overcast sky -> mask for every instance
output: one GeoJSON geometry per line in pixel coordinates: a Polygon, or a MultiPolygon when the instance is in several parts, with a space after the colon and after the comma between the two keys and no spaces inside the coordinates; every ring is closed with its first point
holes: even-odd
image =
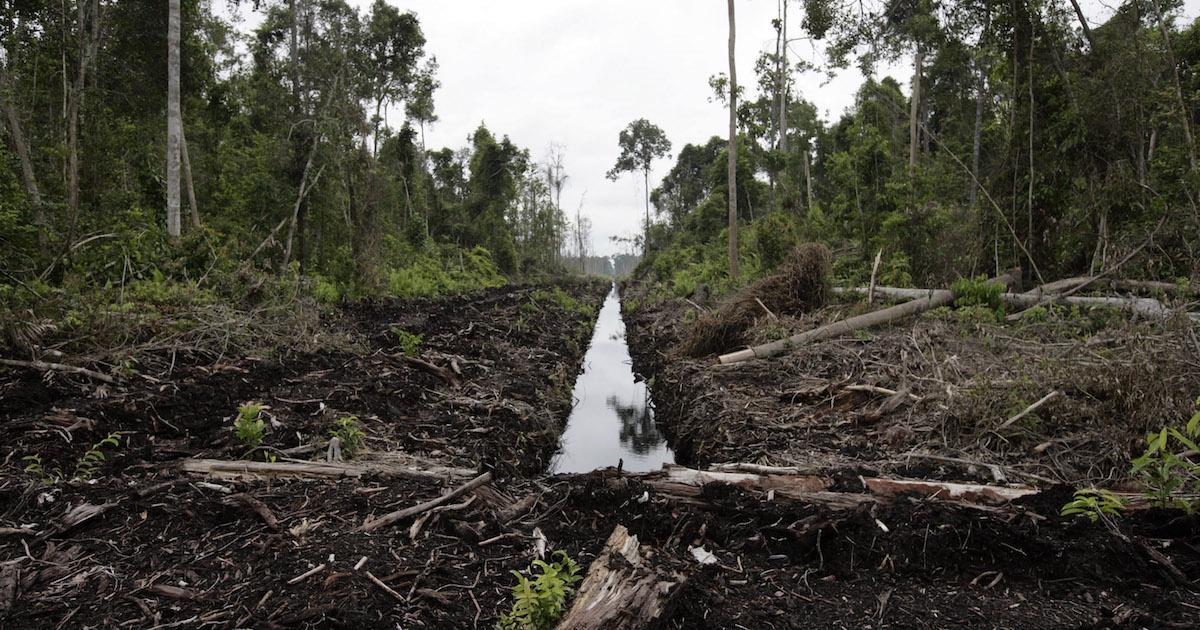
{"type": "MultiPolygon", "coordinates": [[[[593,221],[592,249],[603,254],[617,250],[608,238],[639,232],[645,194],[640,177],[625,177],[613,183],[604,177],[617,158],[617,134],[632,120],[644,117],[663,128],[673,145],[672,156],[657,163],[650,179],[652,189],[683,146],[727,133],[727,113],[719,103],[711,102],[708,77],[727,70],[727,2],[715,0],[387,0],[418,15],[427,40],[426,51],[438,58],[441,88],[434,97],[439,122],[425,131],[428,148],[465,146],[470,133],[483,121],[497,135],[506,135],[541,161],[552,143],[563,145],[568,179],[563,195],[563,208],[571,217],[582,199],[583,214],[593,221]]],[[[753,85],[753,63],[760,50],[774,50],[776,0],[737,0],[737,65],[742,84],[753,85]]],[[[851,103],[863,76],[849,69],[830,82],[815,74],[799,78],[796,93],[815,103],[826,122],[837,117],[851,103]]],[[[1113,13],[1102,1],[1082,0],[1093,26],[1113,13]]],[[[807,42],[792,44],[793,59],[818,60],[818,52],[807,42]]],[[[891,74],[907,87],[911,68],[879,66],[877,75],[891,74]]],[[[1195,17],[1200,0],[1185,0],[1185,16],[1195,17]]],[[[349,0],[366,11],[370,0],[349,0]]],[[[791,4],[796,16],[802,4],[791,4]]],[[[247,14],[247,24],[258,21],[247,14]]]]}

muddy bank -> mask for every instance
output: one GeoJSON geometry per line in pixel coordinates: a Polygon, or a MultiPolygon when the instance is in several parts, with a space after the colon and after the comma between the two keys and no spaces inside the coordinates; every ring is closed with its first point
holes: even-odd
{"type": "MultiPolygon", "coordinates": [[[[1108,525],[1058,516],[1070,490],[1058,488],[1004,505],[867,495],[854,471],[880,466],[877,459],[835,470],[827,492],[790,494],[716,483],[686,487],[662,482],[664,473],[633,475],[610,471],[547,477],[540,468],[553,451],[592,322],[582,307],[598,305],[608,285],[504,288],[479,295],[415,302],[359,305],[344,311],[342,324],[354,347],[321,355],[239,359],[226,366],[187,367],[158,384],[144,379],[98,394],[93,383],[4,372],[5,466],[0,481],[0,627],[493,627],[511,604],[512,570],[525,570],[541,548],[566,551],[588,571],[616,525],[627,527],[677,581],[664,616],[647,628],[1194,627],[1200,619],[1200,598],[1190,584],[1200,572],[1200,520],[1177,512],[1141,511],[1108,525]],[[306,462],[328,473],[324,445],[332,419],[354,413],[367,433],[368,452],[342,464],[341,477],[183,473],[180,461],[270,459],[239,446],[228,426],[237,406],[248,399],[269,403],[273,425],[265,440],[278,466],[306,462]],[[115,451],[90,482],[44,484],[22,469],[24,453],[40,448],[46,466],[65,467],[115,426],[131,446],[115,451]],[[493,480],[375,530],[363,527],[376,518],[441,498],[485,469],[493,480]],[[412,342],[395,331],[421,336],[415,357],[404,358],[412,342]],[[700,546],[716,562],[702,566],[692,550],[700,546]]],[[[640,309],[627,323],[636,367],[648,371],[669,430],[686,396],[705,405],[737,405],[721,385],[707,392],[662,389],[699,366],[666,361],[664,344],[646,336],[640,309]]],[[[728,441],[740,435],[713,414],[714,433],[689,424],[676,443],[694,450],[718,434],[728,441]]],[[[823,445],[815,433],[808,449],[823,445]]]]}
{"type": "MultiPolygon", "coordinates": [[[[1068,483],[1077,487],[1127,478],[1130,460],[1145,450],[1145,434],[1190,418],[1200,386],[1200,364],[1196,364],[1196,324],[1140,322],[1115,312],[1098,311],[1017,324],[998,323],[988,311],[941,309],[891,325],[801,347],[776,358],[719,366],[714,357],[688,358],[675,351],[697,313],[697,306],[681,300],[650,301],[646,288],[631,284],[626,290],[634,306],[625,315],[636,365],[654,381],[653,392],[662,423],[683,463],[746,462],[889,473],[925,478],[1068,483]],[[1011,419],[1054,391],[1052,399],[1009,424],[1011,419]]],[[[750,335],[760,343],[862,312],[865,304],[844,301],[803,316],[762,317],[750,335]]]]}
{"type": "Polygon", "coordinates": [[[186,478],[153,491],[164,478],[108,478],[95,485],[36,489],[5,485],[0,494],[27,519],[42,526],[58,523],[68,506],[107,505],[103,514],[46,539],[25,536],[32,558],[11,538],[4,540],[6,577],[17,580],[17,601],[4,620],[12,627],[54,627],[63,623],[151,626],[172,623],[185,626],[303,628],[358,626],[492,627],[510,605],[511,570],[523,570],[533,558],[540,535],[550,551],[564,550],[588,567],[617,523],[627,527],[684,581],[661,627],[696,628],[1188,627],[1199,620],[1200,598],[1172,574],[1196,575],[1200,564],[1194,542],[1200,524],[1194,516],[1165,521],[1150,514],[1122,521],[1120,532],[1058,518],[1056,501],[1040,500],[992,510],[908,499],[846,510],[784,500],[768,501],[760,494],[712,484],[688,501],[661,496],[637,479],[610,472],[544,481],[514,480],[478,491],[468,504],[434,514],[432,518],[366,533],[355,529],[369,517],[439,496],[436,484],[407,480],[221,482],[233,495],[186,478]],[[716,564],[700,567],[689,550],[699,545],[715,555],[716,564]],[[251,496],[261,510],[239,501],[251,496]],[[531,506],[513,516],[513,505],[531,506]]]}
{"type": "MultiPolygon", "coordinates": [[[[1023,627],[1194,627],[1200,620],[1195,581],[1200,575],[1200,535],[1195,517],[1178,510],[1137,510],[1107,523],[1058,516],[1074,489],[1101,482],[1130,489],[1129,460],[1145,449],[1144,432],[1190,416],[1200,377],[1187,327],[1151,325],[1103,313],[1012,326],[944,310],[894,326],[811,345],[771,360],[718,367],[714,356],[689,360],[677,349],[704,304],[654,299],[646,287],[627,282],[625,319],[636,368],[650,378],[659,418],[682,463],[700,467],[723,461],[794,467],[828,475],[836,488],[853,489],[862,475],[1034,486],[1043,492],[995,511],[912,498],[842,510],[821,507],[819,499],[778,506],[736,492],[718,495],[735,506],[703,529],[704,536],[739,554],[720,570],[701,574],[674,620],[678,627],[1023,627]],[[1059,391],[1052,403],[1002,426],[1049,391],[1059,391]]],[[[806,316],[763,317],[750,334],[759,343],[863,311],[863,305],[838,302],[806,316]]]]}
{"type": "Polygon", "coordinates": [[[358,304],[341,309],[327,324],[347,341],[321,353],[280,353],[274,357],[237,357],[215,364],[139,373],[114,386],[71,375],[0,370],[0,426],[7,434],[0,456],[15,468],[21,457],[38,454],[45,469],[70,469],[88,446],[112,432],[121,432],[123,447],[101,472],[112,475],[188,457],[240,459],[248,452],[230,428],[239,406],[252,400],[266,406],[263,448],[277,455],[327,439],[336,419],[353,416],[366,436],[366,448],[380,452],[398,451],[464,467],[488,466],[502,475],[539,472],[552,455],[572,400],[569,395],[607,285],[598,282],[531,287],[506,287],[468,296],[358,304]]]}

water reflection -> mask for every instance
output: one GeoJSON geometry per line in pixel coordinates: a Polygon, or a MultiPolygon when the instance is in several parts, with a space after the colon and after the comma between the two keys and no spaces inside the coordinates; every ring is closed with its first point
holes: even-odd
{"type": "Polygon", "coordinates": [[[614,395],[607,398],[606,405],[615,412],[621,423],[619,437],[621,445],[636,454],[645,456],[652,452],[665,442],[665,438],[659,430],[651,407],[647,399],[635,404],[624,404],[614,395]]]}
{"type": "Polygon", "coordinates": [[[558,453],[550,465],[551,472],[584,472],[617,464],[622,459],[625,470],[636,471],[654,470],[674,461],[674,455],[656,424],[648,390],[644,382],[635,378],[626,341],[624,324],[621,318],[618,294],[614,284],[601,309],[589,348],[584,359],[584,371],[576,382],[574,392],[576,403],[571,413],[558,453]]]}

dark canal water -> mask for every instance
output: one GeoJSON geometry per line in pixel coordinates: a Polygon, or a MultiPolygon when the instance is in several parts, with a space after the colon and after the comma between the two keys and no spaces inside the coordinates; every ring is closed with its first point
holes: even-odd
{"type": "Polygon", "coordinates": [[[665,463],[674,463],[674,454],[657,426],[646,382],[635,377],[625,335],[625,327],[621,316],[618,292],[615,283],[600,311],[591,342],[584,358],[584,370],[575,383],[574,390],[575,405],[570,415],[558,452],[550,464],[550,473],[578,473],[615,465],[621,460],[625,471],[646,471],[659,469],[665,463]]]}

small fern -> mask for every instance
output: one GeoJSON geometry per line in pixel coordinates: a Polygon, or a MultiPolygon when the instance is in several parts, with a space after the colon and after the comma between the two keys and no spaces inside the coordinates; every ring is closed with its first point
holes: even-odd
{"type": "Polygon", "coordinates": [[[120,448],[120,434],[113,432],[95,444],[86,452],[82,456],[77,463],[74,478],[81,480],[91,480],[98,469],[107,459],[103,448],[108,447],[115,449],[120,448]]]}
{"type": "Polygon", "coordinates": [[[1077,490],[1074,494],[1074,499],[1063,506],[1060,513],[1063,517],[1074,516],[1086,517],[1094,523],[1105,517],[1120,517],[1125,505],[1119,497],[1107,490],[1091,488],[1077,490]]]}
{"type": "Polygon", "coordinates": [[[556,551],[553,557],[557,560],[551,563],[540,560],[534,561],[528,573],[533,574],[534,568],[539,569],[540,573],[531,579],[516,571],[512,571],[518,583],[511,588],[514,600],[510,613],[501,616],[499,626],[500,630],[549,630],[564,612],[567,599],[575,592],[572,585],[582,579],[579,565],[563,551],[556,551]]]}
{"type": "Polygon", "coordinates": [[[39,454],[27,455],[21,459],[28,464],[23,468],[24,472],[31,474],[39,478],[45,485],[54,485],[62,480],[62,474],[60,469],[54,469],[48,472],[45,468],[41,458],[39,454]]]}

